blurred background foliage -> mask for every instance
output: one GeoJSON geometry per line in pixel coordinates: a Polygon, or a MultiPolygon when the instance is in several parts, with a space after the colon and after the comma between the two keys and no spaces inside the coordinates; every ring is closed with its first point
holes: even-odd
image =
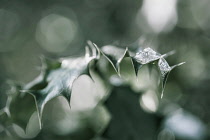
{"type": "MultiPolygon", "coordinates": [[[[128,60],[124,60],[121,66],[121,78],[118,77],[113,68],[109,65],[105,59],[101,59],[98,64],[101,72],[100,76],[92,72],[95,83],[89,78],[85,76],[80,77],[75,83],[71,100],[71,110],[67,102],[61,97],[54,99],[48,103],[44,110],[43,120],[44,126],[42,130],[39,130],[38,121],[36,112],[30,117],[26,132],[16,124],[12,124],[7,130],[4,126],[6,120],[0,122],[0,138],[8,140],[13,139],[56,140],[60,139],[83,140],[157,140],[201,140],[210,139],[210,96],[209,91],[210,73],[210,67],[209,63],[210,57],[210,28],[209,24],[210,18],[210,0],[204,0],[112,0],[18,0],[0,0],[0,109],[5,107],[8,96],[8,92],[11,88],[7,80],[19,81],[21,84],[25,84],[32,80],[39,75],[41,63],[40,58],[41,55],[54,59],[62,57],[75,57],[84,55],[84,47],[87,40],[91,40],[100,47],[105,45],[112,44],[123,48],[127,47],[131,50],[141,47],[150,47],[162,54],[172,50],[176,50],[176,54],[166,59],[172,65],[186,60],[186,64],[172,71],[168,80],[163,98],[159,99],[155,87],[157,83],[157,71],[153,69],[150,76],[146,66],[139,73],[137,82],[131,64],[128,60]]],[[[21,111],[15,108],[16,113],[23,118],[25,118],[21,111]]],[[[27,105],[22,105],[26,108],[35,104],[31,102],[27,105]]]]}

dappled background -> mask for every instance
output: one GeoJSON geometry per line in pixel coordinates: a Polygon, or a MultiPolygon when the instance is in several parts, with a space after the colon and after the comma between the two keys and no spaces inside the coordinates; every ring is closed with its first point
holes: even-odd
{"type": "MultiPolygon", "coordinates": [[[[17,81],[22,84],[26,84],[39,75],[41,64],[40,56],[45,56],[53,59],[57,59],[63,57],[76,57],[84,55],[87,40],[91,40],[100,47],[111,44],[121,48],[127,47],[131,50],[135,50],[139,47],[150,47],[163,54],[172,50],[176,50],[175,54],[167,58],[170,65],[185,61],[186,63],[171,72],[168,79],[163,98],[160,99],[158,93],[155,89],[157,82],[157,72],[154,68],[151,74],[147,71],[147,67],[143,68],[139,73],[138,80],[136,80],[131,64],[128,59],[122,62],[121,72],[121,78],[116,74],[111,66],[103,58],[98,65],[101,69],[102,77],[93,74],[94,83],[89,77],[85,76],[80,77],[75,83],[71,99],[71,109],[66,101],[61,97],[54,99],[47,104],[44,110],[43,121],[44,125],[42,130],[39,130],[37,115],[35,112],[30,119],[26,133],[16,124],[11,125],[14,135],[9,132],[0,136],[4,139],[32,139],[55,140],[60,139],[83,140],[89,139],[100,140],[137,140],[141,139],[146,140],[201,140],[210,139],[210,91],[210,67],[209,63],[210,57],[210,13],[210,0],[204,0],[112,0],[18,0],[0,0],[0,109],[4,108],[11,81],[17,81]]],[[[5,133],[5,128],[0,121],[0,133],[5,133]]],[[[23,107],[27,108],[27,104],[23,107]]]]}

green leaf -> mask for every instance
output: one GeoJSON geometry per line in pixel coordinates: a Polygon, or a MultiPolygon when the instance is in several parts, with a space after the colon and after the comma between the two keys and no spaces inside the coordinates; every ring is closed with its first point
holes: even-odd
{"type": "Polygon", "coordinates": [[[160,74],[161,79],[160,77],[161,83],[161,99],[163,96],[163,94],[165,87],[168,76],[172,69],[174,69],[176,67],[181,65],[185,63],[185,62],[180,63],[171,67],[169,65],[166,60],[162,57],[161,57],[158,62],[158,67],[160,71],[161,76],[160,74]]]}
{"type": "Polygon", "coordinates": [[[167,57],[174,54],[175,52],[176,51],[171,51],[163,55],[162,55],[159,53],[148,47],[149,48],[146,48],[137,52],[134,57],[133,55],[131,58],[132,62],[135,72],[136,76],[138,76],[138,72],[140,68],[144,65],[147,65],[148,64],[150,72],[151,74],[151,64],[155,62],[161,58],[163,57],[167,57]]]}
{"type": "Polygon", "coordinates": [[[57,61],[52,61],[45,59],[43,59],[43,64],[41,74],[33,81],[27,85],[25,87],[23,91],[24,92],[29,93],[33,95],[35,99],[39,117],[40,125],[41,128],[42,126],[41,120],[43,111],[45,104],[55,97],[62,96],[66,98],[70,106],[70,100],[72,89],[73,84],[76,79],[80,76],[84,74],[89,75],[90,77],[89,68],[90,63],[91,61],[99,59],[100,55],[98,49],[95,44],[94,44],[89,41],[87,46],[86,47],[86,53],[84,57],[72,58],[67,58],[61,59],[57,61]]]}
{"type": "Polygon", "coordinates": [[[100,49],[100,51],[111,64],[114,68],[118,75],[120,75],[120,64],[125,57],[129,57],[130,55],[128,51],[128,48],[125,49],[125,50],[121,48],[119,48],[115,46],[112,45],[108,45],[103,47],[100,49]]]}
{"type": "Polygon", "coordinates": [[[136,56],[133,56],[131,60],[132,60],[132,62],[135,72],[136,76],[138,76],[138,72],[140,68],[144,65],[151,63],[157,60],[161,57],[161,54],[158,53],[153,50],[154,49],[148,48],[144,48],[146,49],[141,50],[134,55],[136,56]]]}
{"type": "Polygon", "coordinates": [[[171,70],[177,66],[184,64],[182,63],[181,63],[172,67],[167,67],[168,63],[167,62],[164,58],[174,54],[175,52],[176,51],[171,51],[167,53],[162,55],[159,53],[148,47],[144,49],[140,49],[139,51],[134,54],[136,55],[131,55],[131,51],[130,54],[127,47],[125,50],[112,45],[107,45],[98,50],[100,50],[100,51],[111,64],[114,68],[116,72],[120,75],[120,64],[125,57],[130,57],[131,59],[136,76],[137,78],[138,74],[138,70],[142,68],[142,66],[147,65],[149,69],[149,73],[151,74],[152,68],[152,64],[155,64],[158,60],[158,66],[161,73],[160,77],[162,82],[161,86],[162,91],[161,92],[161,99],[163,95],[163,93],[167,79],[168,76],[171,70]],[[161,63],[162,64],[166,64],[166,68],[162,67],[161,63]]]}

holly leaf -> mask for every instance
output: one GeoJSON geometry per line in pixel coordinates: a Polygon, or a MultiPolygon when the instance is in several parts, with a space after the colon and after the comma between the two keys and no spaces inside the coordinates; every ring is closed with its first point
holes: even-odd
{"type": "Polygon", "coordinates": [[[152,66],[150,65],[157,62],[158,60],[158,67],[160,71],[161,87],[161,99],[163,96],[163,94],[166,82],[169,74],[171,70],[180,65],[184,64],[184,62],[178,64],[171,67],[169,66],[167,62],[164,58],[168,57],[169,56],[174,54],[175,52],[176,51],[171,51],[167,53],[162,55],[159,53],[150,48],[146,48],[142,50],[141,50],[134,55],[136,56],[131,57],[132,62],[135,72],[136,76],[138,76],[138,72],[140,68],[144,65],[148,65],[149,71],[151,73],[152,66]]]}
{"type": "Polygon", "coordinates": [[[161,57],[158,62],[158,66],[160,73],[161,87],[161,99],[163,96],[163,94],[165,87],[168,76],[172,69],[174,69],[176,67],[181,65],[185,63],[185,62],[180,63],[171,67],[169,65],[166,60],[162,57],[161,57]]]}
{"type": "Polygon", "coordinates": [[[135,72],[136,76],[138,76],[138,72],[140,68],[144,65],[148,64],[150,72],[151,72],[151,68],[152,68],[150,64],[158,60],[162,57],[164,57],[164,58],[169,56],[175,53],[175,51],[171,51],[167,53],[162,55],[159,53],[148,47],[149,48],[146,48],[142,50],[142,49],[138,51],[135,55],[131,57],[132,62],[135,72]]]}
{"type": "Polygon", "coordinates": [[[100,50],[100,51],[111,64],[114,68],[116,72],[120,75],[120,64],[125,57],[130,57],[131,59],[136,76],[137,77],[138,76],[138,72],[142,67],[144,65],[148,65],[150,75],[152,70],[152,65],[157,63],[158,61],[158,66],[161,74],[161,78],[162,84],[161,83],[162,88],[161,97],[163,96],[163,93],[169,72],[174,68],[183,64],[185,63],[181,63],[171,67],[170,68],[167,62],[164,58],[174,54],[175,52],[176,51],[171,51],[167,53],[162,55],[159,53],[148,47],[144,49],[141,49],[134,54],[136,55],[132,55],[133,53],[128,51],[128,48],[125,49],[125,50],[112,45],[107,45],[98,50],[100,50]],[[165,63],[165,67],[163,66],[165,63]]]}
{"type": "Polygon", "coordinates": [[[145,49],[139,51],[131,58],[132,62],[135,72],[136,76],[138,76],[138,72],[140,68],[144,65],[148,64],[157,60],[161,57],[161,54],[158,53],[153,50],[154,49],[149,48],[145,48],[145,49]]]}
{"type": "Polygon", "coordinates": [[[109,61],[119,76],[120,74],[120,63],[122,62],[123,58],[131,56],[130,55],[128,51],[128,48],[125,49],[125,50],[121,48],[119,48],[115,46],[111,45],[106,45],[108,46],[103,46],[100,50],[100,51],[105,58],[109,61]]]}
{"type": "Polygon", "coordinates": [[[29,93],[34,96],[35,99],[38,112],[40,127],[42,127],[42,125],[41,120],[44,107],[48,101],[49,102],[52,99],[59,96],[63,96],[68,102],[70,106],[70,101],[73,84],[76,79],[80,76],[84,74],[91,76],[89,72],[89,66],[92,61],[97,60],[98,60],[100,56],[99,51],[96,45],[89,41],[87,46],[86,47],[86,52],[84,57],[72,58],[66,58],[55,61],[44,59],[41,61],[43,62],[41,74],[34,80],[25,86],[24,90],[22,90],[22,92],[29,93]]]}

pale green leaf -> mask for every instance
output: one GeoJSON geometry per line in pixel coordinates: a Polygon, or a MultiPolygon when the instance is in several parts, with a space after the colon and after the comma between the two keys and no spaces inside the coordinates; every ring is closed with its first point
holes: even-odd
{"type": "Polygon", "coordinates": [[[94,43],[88,42],[88,46],[86,48],[86,53],[84,57],[72,58],[64,58],[57,61],[52,61],[45,59],[44,58],[43,64],[43,68],[40,75],[36,79],[25,86],[24,90],[21,91],[28,93],[29,93],[33,95],[35,99],[39,117],[40,122],[40,126],[42,126],[41,120],[43,111],[45,104],[55,97],[62,96],[66,98],[69,104],[70,104],[70,100],[71,96],[72,88],[74,81],[80,76],[84,74],[91,76],[90,75],[89,70],[89,66],[92,61],[99,59],[99,53],[98,49],[94,43]]]}

